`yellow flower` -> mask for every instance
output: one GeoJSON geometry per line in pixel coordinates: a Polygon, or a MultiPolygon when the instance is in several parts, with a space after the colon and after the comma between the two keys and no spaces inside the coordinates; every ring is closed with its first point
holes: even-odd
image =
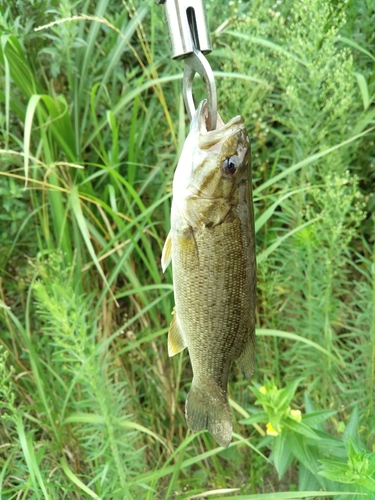
{"type": "Polygon", "coordinates": [[[268,392],[267,391],[265,387],[263,385],[261,388],[260,386],[259,392],[264,395],[268,392]]]}
{"type": "Polygon", "coordinates": [[[290,412],[290,416],[297,421],[300,422],[302,419],[301,411],[299,410],[291,410],[290,412]]]}
{"type": "Polygon", "coordinates": [[[271,423],[267,423],[266,426],[266,434],[272,436],[277,436],[281,431],[281,426],[279,425],[277,426],[277,430],[275,430],[271,423]]]}

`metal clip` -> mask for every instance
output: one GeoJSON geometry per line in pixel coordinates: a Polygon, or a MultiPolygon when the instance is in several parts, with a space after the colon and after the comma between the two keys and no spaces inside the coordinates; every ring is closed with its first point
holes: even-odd
{"type": "Polygon", "coordinates": [[[172,59],[180,59],[192,54],[195,48],[206,54],[212,51],[207,19],[206,12],[203,0],[155,0],[159,4],[164,4],[164,10],[171,47],[172,59]]]}
{"type": "Polygon", "coordinates": [[[159,4],[164,4],[164,10],[170,41],[172,54],[172,58],[177,59],[184,59],[185,63],[183,83],[183,92],[185,104],[190,120],[195,112],[195,107],[192,92],[193,79],[196,72],[199,74],[205,82],[207,97],[208,118],[207,119],[207,129],[212,130],[216,128],[217,118],[217,103],[216,86],[212,70],[204,55],[212,51],[207,19],[206,12],[203,0],[155,0],[159,4]]]}

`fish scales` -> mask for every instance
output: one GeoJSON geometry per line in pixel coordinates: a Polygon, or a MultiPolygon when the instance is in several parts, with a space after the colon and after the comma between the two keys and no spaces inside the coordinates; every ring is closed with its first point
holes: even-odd
{"type": "Polygon", "coordinates": [[[244,345],[236,341],[238,331],[247,331],[248,317],[251,313],[248,302],[252,284],[247,271],[246,251],[249,244],[238,244],[241,239],[241,224],[239,219],[216,226],[209,231],[197,231],[189,241],[191,248],[187,249],[185,244],[173,246],[174,281],[175,285],[176,307],[180,320],[185,325],[184,332],[189,346],[189,351],[195,376],[199,377],[201,371],[209,371],[215,379],[220,379],[224,360],[228,358],[235,360],[240,354],[244,345]],[[208,345],[211,349],[207,350],[208,345]]]}
{"type": "Polygon", "coordinates": [[[221,446],[229,446],[232,430],[231,415],[227,395],[228,376],[232,362],[236,361],[245,376],[249,378],[253,371],[255,351],[255,293],[256,279],[254,222],[251,189],[250,145],[241,117],[236,117],[225,125],[219,116],[218,128],[210,133],[205,129],[206,103],[202,101],[192,121],[191,130],[186,142],[174,177],[171,230],[163,251],[162,261],[164,269],[172,259],[175,300],[176,306],[169,333],[169,352],[171,356],[188,346],[193,372],[193,380],[186,404],[187,423],[194,432],[207,428],[221,446]]]}

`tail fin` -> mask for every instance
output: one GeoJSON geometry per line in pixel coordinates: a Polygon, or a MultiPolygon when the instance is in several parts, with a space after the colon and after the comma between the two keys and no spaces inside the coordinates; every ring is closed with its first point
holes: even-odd
{"type": "Polygon", "coordinates": [[[195,383],[193,378],[192,385],[186,401],[186,417],[189,428],[194,432],[202,430],[208,430],[221,447],[228,447],[231,441],[232,435],[232,418],[227,396],[226,392],[218,385],[212,381],[202,384],[195,383]]]}

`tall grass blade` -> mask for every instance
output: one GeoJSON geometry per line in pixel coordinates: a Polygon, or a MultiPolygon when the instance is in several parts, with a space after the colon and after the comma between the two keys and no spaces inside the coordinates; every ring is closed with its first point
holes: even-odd
{"type": "Polygon", "coordinates": [[[61,465],[63,470],[66,475],[77,487],[88,495],[92,498],[96,500],[101,500],[100,497],[87,486],[73,473],[69,467],[65,457],[62,457],[60,460],[61,465]]]}
{"type": "Polygon", "coordinates": [[[18,434],[24,455],[28,468],[29,473],[34,486],[34,491],[37,497],[38,498],[42,498],[46,500],[49,500],[50,498],[48,494],[38,466],[34,452],[32,439],[30,434],[26,435],[22,420],[22,419],[18,414],[16,421],[16,426],[18,434]],[[37,481],[43,494],[43,497],[40,496],[39,489],[37,485],[37,481]]]}
{"type": "Polygon", "coordinates": [[[354,48],[359,51],[366,55],[375,62],[375,56],[363,47],[354,41],[344,36],[340,36],[336,38],[339,41],[354,48]]]}
{"type": "Polygon", "coordinates": [[[370,105],[371,100],[370,99],[368,87],[367,82],[363,74],[356,72],[355,75],[356,78],[358,83],[362,98],[364,110],[365,110],[366,112],[370,105]]]}
{"type": "Polygon", "coordinates": [[[95,251],[93,246],[91,242],[90,235],[85,218],[84,218],[78,194],[78,190],[77,186],[74,186],[71,192],[70,197],[72,210],[74,215],[76,219],[84,241],[92,259],[96,267],[106,286],[104,293],[108,290],[112,293],[109,285],[102,269],[100,265],[95,251]]]}
{"type": "Polygon", "coordinates": [[[272,50],[273,51],[278,52],[294,60],[303,65],[307,65],[307,62],[297,56],[283,47],[272,41],[243,33],[237,32],[230,30],[226,30],[225,33],[230,35],[234,37],[240,38],[251,42],[255,44],[263,46],[272,50]]]}
{"type": "Polygon", "coordinates": [[[40,100],[43,97],[40,95],[32,95],[28,103],[25,117],[24,138],[24,166],[25,182],[25,186],[27,186],[28,182],[29,167],[30,145],[31,136],[32,130],[32,126],[36,109],[40,100]]]}

